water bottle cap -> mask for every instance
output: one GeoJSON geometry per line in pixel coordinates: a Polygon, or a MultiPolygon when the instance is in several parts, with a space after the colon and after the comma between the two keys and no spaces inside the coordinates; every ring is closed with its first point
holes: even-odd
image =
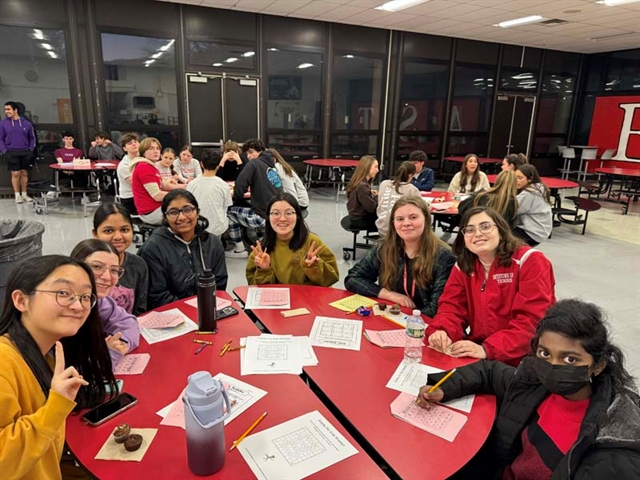
{"type": "Polygon", "coordinates": [[[417,309],[414,309],[412,312],[413,315],[416,316],[421,316],[421,311],[417,309]]]}
{"type": "Polygon", "coordinates": [[[195,406],[202,406],[211,404],[217,402],[220,398],[223,386],[219,381],[213,378],[209,372],[204,371],[200,371],[193,374],[188,377],[188,385],[185,394],[191,404],[195,406]]]}

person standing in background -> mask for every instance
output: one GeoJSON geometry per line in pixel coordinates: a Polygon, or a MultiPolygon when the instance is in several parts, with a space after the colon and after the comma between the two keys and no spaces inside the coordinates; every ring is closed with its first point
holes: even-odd
{"type": "Polygon", "coordinates": [[[0,123],[0,150],[7,160],[8,169],[11,173],[12,186],[14,190],[16,203],[31,202],[34,200],[27,195],[28,170],[35,145],[35,137],[33,127],[29,121],[19,115],[17,102],[9,101],[4,104],[4,109],[6,117],[0,123]]]}
{"type": "Polygon", "coordinates": [[[139,138],[137,134],[133,133],[126,133],[122,138],[122,144],[126,154],[119,163],[117,169],[117,173],[119,185],[119,189],[120,203],[133,215],[137,215],[138,213],[134,203],[132,187],[132,179],[133,175],[131,167],[131,164],[135,158],[139,157],[139,138]]]}

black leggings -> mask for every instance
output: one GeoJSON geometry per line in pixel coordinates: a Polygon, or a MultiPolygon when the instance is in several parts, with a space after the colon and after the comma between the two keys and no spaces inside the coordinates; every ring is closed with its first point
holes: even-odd
{"type": "Polygon", "coordinates": [[[521,239],[530,246],[534,247],[540,244],[537,242],[530,237],[524,230],[518,227],[516,227],[512,229],[512,233],[517,237],[521,239]]]}

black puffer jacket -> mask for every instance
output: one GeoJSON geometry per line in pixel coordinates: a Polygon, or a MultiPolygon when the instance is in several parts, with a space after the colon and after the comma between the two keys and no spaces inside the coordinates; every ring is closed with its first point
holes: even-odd
{"type": "Polygon", "coordinates": [[[267,220],[266,208],[269,202],[274,196],[283,191],[282,182],[275,165],[271,152],[263,151],[258,158],[252,160],[247,163],[237,177],[234,188],[233,201],[235,206],[245,206],[246,202],[243,197],[249,188],[251,188],[251,207],[258,215],[267,220]]]}
{"type": "Polygon", "coordinates": [[[173,234],[166,226],[155,229],[148,241],[140,249],[139,256],[145,260],[149,269],[148,309],[152,309],[197,294],[196,274],[202,274],[205,268],[211,270],[216,278],[216,285],[218,290],[226,290],[228,276],[222,242],[215,236],[207,233],[201,237],[196,237],[188,245],[178,236],[173,234]]]}
{"type": "MultiPolygon", "coordinates": [[[[626,391],[614,394],[611,375],[602,374],[594,378],[593,392],[589,406],[582,422],[578,439],[567,454],[561,459],[550,480],[617,480],[640,479],[640,400],[634,392],[626,391]]],[[[513,462],[522,449],[521,435],[539,406],[550,393],[540,382],[532,366],[532,357],[527,357],[515,368],[499,362],[483,360],[458,369],[454,375],[442,385],[445,401],[471,394],[483,393],[496,395],[498,403],[498,413],[493,430],[495,478],[502,478],[503,470],[513,462]]],[[[444,374],[429,375],[429,384],[434,385],[444,374]]]]}

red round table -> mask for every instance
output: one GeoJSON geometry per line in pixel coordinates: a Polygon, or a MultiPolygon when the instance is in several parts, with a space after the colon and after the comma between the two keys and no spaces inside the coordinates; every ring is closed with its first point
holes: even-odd
{"type": "Polygon", "coordinates": [[[350,169],[355,168],[359,165],[359,160],[347,159],[311,159],[302,161],[306,165],[306,169],[304,177],[306,182],[307,189],[311,188],[311,183],[327,183],[336,188],[336,204],[339,199],[340,188],[345,182],[345,175],[344,171],[332,172],[333,169],[350,169]],[[330,172],[327,180],[322,180],[322,170],[327,168],[330,172]],[[314,167],[320,168],[317,180],[313,180],[313,171],[314,167]]]}
{"type": "MultiPolygon", "coordinates": [[[[542,181],[549,189],[554,190],[576,188],[579,186],[578,183],[571,181],[553,177],[540,177],[542,181]]],[[[490,183],[494,184],[498,175],[492,174],[486,176],[490,183]]]]}
{"type": "MultiPolygon", "coordinates": [[[[456,472],[474,456],[485,442],[492,427],[496,411],[495,396],[477,394],[466,424],[452,443],[419,429],[393,417],[390,412],[390,405],[400,392],[384,387],[404,357],[402,348],[381,349],[362,338],[360,351],[356,351],[318,347],[314,349],[319,361],[319,365],[303,368],[309,379],[343,415],[346,419],[384,460],[398,477],[408,479],[423,478],[436,479],[445,478],[456,472]],[[419,452],[419,459],[406,450],[413,445],[419,452]]],[[[278,310],[258,309],[251,311],[272,334],[308,335],[316,316],[364,320],[364,329],[387,330],[400,327],[381,317],[355,317],[333,307],[328,303],[353,295],[348,291],[325,287],[286,285],[290,289],[291,309],[306,307],[311,314],[285,319],[278,310]]],[[[456,359],[424,347],[422,363],[445,370],[472,362],[476,359],[456,359]]],[[[234,288],[234,292],[241,300],[246,299],[248,286],[234,288]]]]}
{"type": "MultiPolygon", "coordinates": [[[[79,415],[69,417],[66,424],[66,440],[70,449],[79,462],[96,477],[102,479],[169,479],[200,478],[191,473],[187,466],[185,430],[179,427],[159,425],[162,418],[154,413],[176,400],[186,385],[188,376],[198,370],[206,370],[214,374],[222,372],[269,392],[265,396],[225,427],[227,449],[265,410],[269,414],[254,432],[259,432],[314,410],[318,410],[357,449],[359,453],[314,474],[309,478],[328,479],[344,478],[383,479],[388,478],[347,432],[298,375],[255,375],[240,377],[239,351],[230,352],[220,358],[219,353],[223,344],[231,338],[236,346],[240,337],[260,334],[259,330],[234,302],[239,314],[220,321],[218,335],[196,336],[193,332],[170,340],[149,345],[142,338],[140,347],[132,353],[151,353],[151,359],[142,375],[124,375],[124,391],[138,398],[137,405],[97,427],[83,425],[79,415]],[[134,428],[158,428],[158,432],[141,462],[95,460],[94,458],[115,427],[124,422],[129,423],[134,428]],[[212,340],[215,345],[207,347],[198,355],[193,355],[198,346],[191,341],[195,338],[212,340]]],[[[253,472],[238,451],[227,452],[225,466],[214,475],[216,479],[254,478],[253,472]]],[[[197,323],[197,309],[186,304],[182,300],[156,310],[178,308],[197,323]]],[[[219,291],[218,296],[231,299],[228,293],[219,291]]]]}
{"type": "MultiPolygon", "coordinates": [[[[116,170],[119,164],[119,160],[105,160],[103,161],[92,161],[88,166],[75,166],[68,163],[57,163],[49,164],[49,167],[55,171],[55,186],[57,191],[60,191],[59,184],[59,171],[91,171],[112,170],[116,170]]],[[[115,191],[118,192],[117,183],[117,175],[114,175],[114,183],[115,191]]],[[[97,188],[99,192],[99,183],[97,188]]]]}
{"type": "Polygon", "coordinates": [[[594,172],[606,175],[606,181],[604,185],[600,184],[598,195],[607,193],[606,200],[618,202],[623,205],[622,214],[626,215],[630,207],[630,203],[640,197],[640,186],[638,180],[640,177],[640,169],[608,167],[596,168],[594,172]],[[613,189],[614,177],[622,177],[619,190],[614,191],[613,189]],[[626,196],[626,201],[622,200],[623,196],[626,196]]]}
{"type": "Polygon", "coordinates": [[[606,167],[602,168],[596,168],[594,171],[598,173],[615,176],[636,177],[640,177],[640,169],[622,168],[609,168],[606,167]]]}
{"type": "Polygon", "coordinates": [[[433,191],[425,192],[421,190],[420,196],[425,199],[429,200],[431,204],[430,211],[431,215],[458,215],[458,206],[461,200],[454,200],[454,192],[433,191]],[[448,203],[453,202],[452,206],[444,210],[437,207],[438,203],[448,203]]]}

